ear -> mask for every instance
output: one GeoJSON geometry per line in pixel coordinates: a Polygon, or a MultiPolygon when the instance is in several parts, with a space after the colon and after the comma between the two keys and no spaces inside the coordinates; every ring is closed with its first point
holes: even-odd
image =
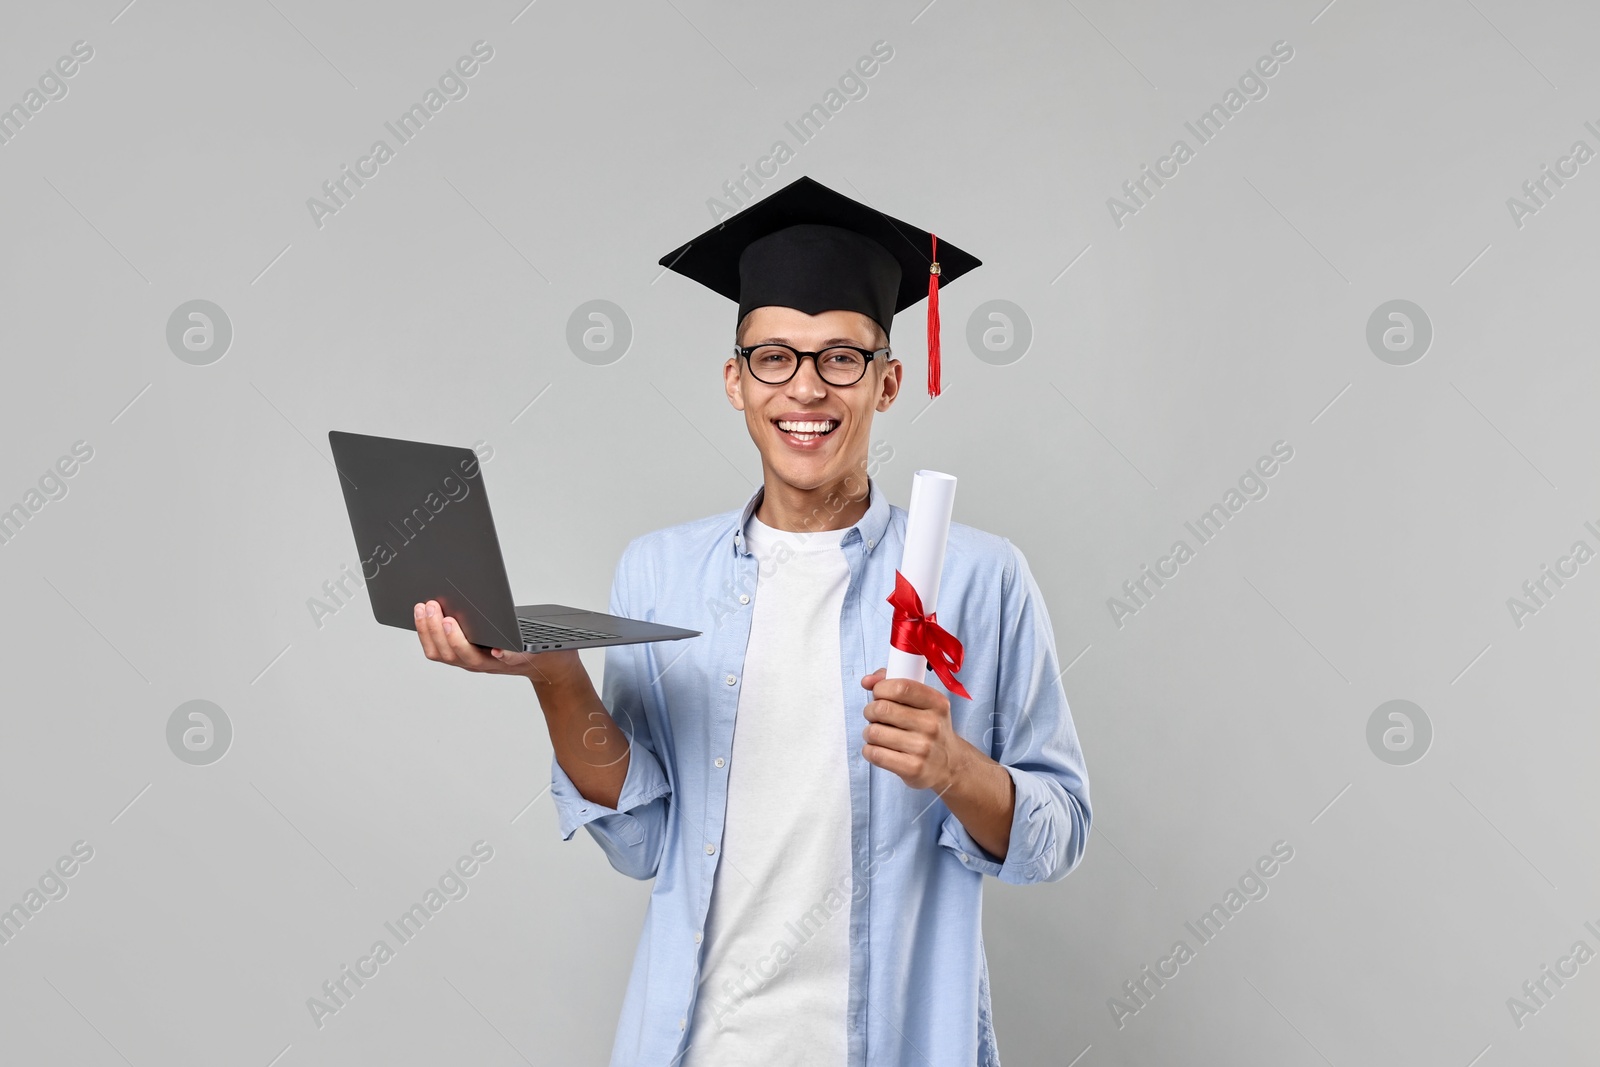
{"type": "Polygon", "coordinates": [[[725,384],[725,391],[730,404],[737,410],[743,411],[745,407],[742,388],[742,368],[738,357],[728,359],[723,368],[725,384]]]}
{"type": "Polygon", "coordinates": [[[874,407],[877,412],[886,412],[892,405],[900,392],[903,370],[903,364],[897,359],[889,358],[884,371],[880,377],[879,394],[874,407]]]}

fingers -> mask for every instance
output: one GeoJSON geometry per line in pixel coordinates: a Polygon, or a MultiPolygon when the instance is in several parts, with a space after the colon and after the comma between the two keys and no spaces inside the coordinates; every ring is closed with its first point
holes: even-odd
{"type": "Polygon", "coordinates": [[[933,750],[933,738],[927,734],[913,730],[903,729],[881,723],[871,723],[863,731],[864,749],[874,747],[919,758],[927,756],[933,750]]]}
{"type": "Polygon", "coordinates": [[[950,704],[948,698],[930,686],[902,679],[890,679],[879,683],[873,690],[875,698],[864,706],[863,714],[870,721],[884,722],[910,729],[933,731],[950,720],[950,704]]]}
{"type": "Polygon", "coordinates": [[[501,667],[500,661],[484,653],[467,640],[454,619],[445,617],[437,601],[431,600],[424,604],[414,605],[414,618],[420,640],[427,658],[476,671],[494,671],[501,667]]]}
{"type": "Polygon", "coordinates": [[[452,658],[450,661],[469,670],[494,670],[500,668],[500,663],[468,640],[454,619],[446,617],[441,622],[452,658]]]}
{"type": "Polygon", "coordinates": [[[909,679],[891,679],[884,677],[887,669],[882,668],[862,680],[863,687],[872,691],[875,698],[894,702],[913,707],[926,708],[932,710],[949,709],[948,698],[938,690],[922,682],[909,679]]]}
{"type": "Polygon", "coordinates": [[[876,699],[866,704],[863,709],[863,715],[869,722],[882,723],[903,729],[931,732],[937,728],[937,709],[924,709],[884,699],[876,699]]]}
{"type": "Polygon", "coordinates": [[[429,659],[440,662],[453,662],[453,655],[444,625],[446,620],[437,601],[430,601],[414,607],[414,616],[420,640],[429,659]]]}
{"type": "Polygon", "coordinates": [[[443,647],[442,632],[434,627],[427,604],[417,603],[414,607],[414,621],[420,643],[427,658],[431,660],[439,660],[439,650],[443,647]]]}
{"type": "Polygon", "coordinates": [[[918,758],[892,749],[874,745],[863,745],[862,755],[868,762],[891,772],[902,778],[914,777],[918,774],[922,761],[918,758]]]}

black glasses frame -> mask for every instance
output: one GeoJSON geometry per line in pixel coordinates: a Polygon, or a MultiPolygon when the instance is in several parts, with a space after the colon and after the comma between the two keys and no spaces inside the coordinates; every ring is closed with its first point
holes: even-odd
{"type": "Polygon", "coordinates": [[[776,342],[768,342],[749,346],[735,346],[736,355],[743,357],[753,377],[764,384],[775,385],[785,384],[797,374],[805,357],[811,357],[820,380],[829,385],[842,388],[853,386],[865,377],[867,369],[876,357],[891,355],[891,347],[869,350],[856,345],[840,344],[831,345],[821,351],[801,351],[789,345],[776,342]],[[834,383],[823,375],[818,360],[824,352],[838,350],[839,348],[854,351],[865,357],[859,376],[849,383],[834,383]],[[794,354],[796,358],[793,368],[788,376],[778,381],[768,380],[755,371],[750,359],[753,352],[759,349],[773,347],[782,348],[794,354]]]}

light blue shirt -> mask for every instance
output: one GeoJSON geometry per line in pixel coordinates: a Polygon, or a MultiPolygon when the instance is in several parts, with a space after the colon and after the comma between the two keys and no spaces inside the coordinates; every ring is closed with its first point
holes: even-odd
{"type": "MultiPolygon", "coordinates": [[[[1063,687],[1052,628],[1040,591],[1021,552],[1007,539],[952,523],[938,598],[938,621],[965,646],[960,678],[973,699],[951,697],[952,721],[959,734],[1006,767],[1015,785],[1015,811],[1004,863],[985,853],[932,790],[917,790],[861,757],[864,706],[872,698],[859,679],[887,663],[894,575],[903,553],[906,514],[871,481],[868,510],[841,541],[851,571],[840,618],[841,672],[850,791],[853,893],[835,904],[848,918],[852,946],[847,1016],[850,1067],[990,1067],[998,1064],[981,930],[982,876],[1017,884],[1060,880],[1082,859],[1091,819],[1087,773],[1063,687]]],[[[633,539],[619,560],[609,604],[613,614],[704,631],[697,639],[607,647],[601,699],[631,741],[628,768],[616,809],[586,800],[554,760],[551,791],[564,840],[585,826],[617,870],[634,878],[655,880],[616,1034],[612,1067],[666,1067],[677,1064],[689,1041],[707,915],[721,850],[735,718],[759,573],[744,532],[764,493],[759,488],[742,508],[633,539]]],[[[803,1058],[804,1035],[796,1035],[797,1054],[803,1058]]]]}

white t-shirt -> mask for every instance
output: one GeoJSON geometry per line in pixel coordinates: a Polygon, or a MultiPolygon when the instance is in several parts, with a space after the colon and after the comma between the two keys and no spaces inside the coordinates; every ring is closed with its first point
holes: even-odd
{"type": "Polygon", "coordinates": [[[760,565],[730,760],[726,820],[701,958],[701,980],[684,1067],[767,1067],[833,1065],[846,1063],[851,877],[851,823],[839,623],[850,571],[840,543],[846,530],[792,533],[773,529],[752,516],[745,536],[760,565]]]}

